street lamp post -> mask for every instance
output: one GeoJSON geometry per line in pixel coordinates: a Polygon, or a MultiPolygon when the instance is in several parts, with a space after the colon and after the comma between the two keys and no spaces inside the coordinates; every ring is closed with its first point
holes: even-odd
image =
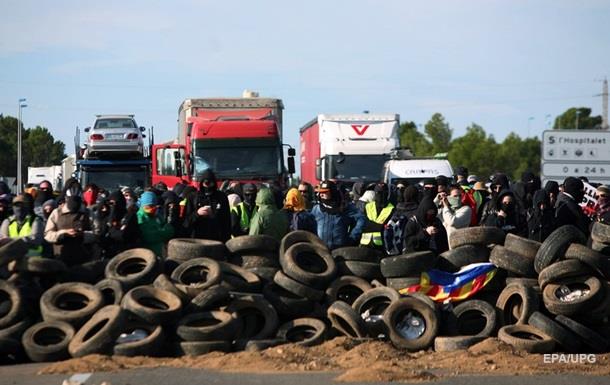
{"type": "Polygon", "coordinates": [[[527,138],[529,138],[530,134],[530,124],[533,119],[534,121],[534,117],[529,117],[527,123],[527,138]]]}
{"type": "Polygon", "coordinates": [[[27,107],[26,100],[24,97],[19,100],[18,126],[17,149],[17,193],[20,194],[22,193],[23,184],[22,177],[22,131],[23,127],[22,118],[22,109],[27,107]]]}
{"type": "Polygon", "coordinates": [[[579,120],[580,110],[576,110],[576,123],[575,127],[578,131],[579,127],[579,120]]]}

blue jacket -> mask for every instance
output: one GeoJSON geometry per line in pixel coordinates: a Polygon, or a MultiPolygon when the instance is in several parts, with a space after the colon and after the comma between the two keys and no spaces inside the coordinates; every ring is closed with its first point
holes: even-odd
{"type": "Polygon", "coordinates": [[[353,204],[349,203],[339,212],[333,213],[323,210],[319,205],[315,205],[310,213],[315,217],[317,224],[317,231],[318,237],[324,241],[329,249],[335,249],[340,247],[358,245],[366,222],[366,218],[362,212],[356,208],[353,204]]]}

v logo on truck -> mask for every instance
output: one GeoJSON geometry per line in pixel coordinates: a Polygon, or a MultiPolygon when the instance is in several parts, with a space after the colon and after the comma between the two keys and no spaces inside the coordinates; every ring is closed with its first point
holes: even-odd
{"type": "Polygon", "coordinates": [[[351,125],[351,126],[357,134],[357,135],[362,136],[366,131],[369,127],[369,125],[351,125]]]}

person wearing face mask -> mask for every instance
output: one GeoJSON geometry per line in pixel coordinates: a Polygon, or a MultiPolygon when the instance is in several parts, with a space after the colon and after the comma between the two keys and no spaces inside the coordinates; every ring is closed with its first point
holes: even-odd
{"type": "Polygon", "coordinates": [[[462,194],[464,193],[460,185],[452,185],[449,189],[450,194],[444,197],[442,201],[441,216],[442,222],[446,230],[448,239],[451,236],[452,232],[458,229],[464,228],[470,225],[472,213],[472,209],[466,205],[462,205],[462,194]]]}
{"type": "Polygon", "coordinates": [[[589,234],[590,219],[584,214],[580,205],[584,197],[584,184],[580,179],[573,177],[567,177],[564,181],[564,191],[558,195],[557,202],[557,206],[555,211],[556,225],[558,227],[569,224],[573,225],[580,229],[585,235],[589,234]]]}
{"type": "Polygon", "coordinates": [[[502,191],[506,190],[510,190],[509,181],[508,177],[502,173],[496,173],[492,178],[490,188],[491,192],[488,201],[482,206],[481,210],[479,223],[485,223],[489,215],[497,213],[499,209],[497,202],[498,194],[502,191]]]}
{"type": "Polygon", "coordinates": [[[360,241],[367,217],[350,202],[345,202],[335,182],[327,180],[320,183],[318,190],[318,203],[313,208],[311,212],[315,219],[317,224],[317,234],[331,250],[340,247],[357,245],[360,241]]]}
{"type": "Polygon", "coordinates": [[[481,219],[483,212],[483,208],[490,199],[489,192],[487,188],[484,183],[479,181],[474,184],[473,189],[473,198],[476,204],[477,224],[481,223],[481,219]]]}
{"type": "Polygon", "coordinates": [[[228,200],[225,194],[218,190],[216,176],[212,170],[208,169],[202,173],[200,178],[199,191],[188,200],[187,204],[184,224],[186,228],[190,230],[190,234],[191,238],[218,240],[218,241],[225,242],[231,238],[231,217],[228,200]]]}
{"type": "Polygon", "coordinates": [[[383,236],[384,226],[389,220],[394,210],[394,206],[389,200],[389,189],[386,183],[378,183],[374,188],[375,196],[374,200],[365,205],[365,213],[367,217],[366,225],[361,237],[360,244],[362,246],[377,248],[381,248],[384,246],[383,241],[383,236]]]}
{"type": "Polygon", "coordinates": [[[261,189],[256,196],[256,204],[258,208],[252,219],[249,231],[249,235],[268,235],[280,241],[288,231],[288,221],[285,214],[281,212],[277,207],[276,200],[272,191],[271,188],[261,188],[261,189]]]}
{"type": "Polygon", "coordinates": [[[87,184],[84,189],[83,196],[83,202],[87,208],[91,208],[96,204],[98,195],[99,189],[96,184],[87,184]]]}
{"type": "Polygon", "coordinates": [[[550,208],[556,208],[557,200],[560,191],[559,188],[559,184],[555,181],[547,181],[544,187],[545,192],[548,194],[549,200],[550,208]]]}
{"type": "Polygon", "coordinates": [[[304,198],[298,190],[297,188],[291,188],[286,195],[284,207],[282,210],[287,218],[289,226],[289,231],[303,230],[316,234],[317,226],[316,220],[312,214],[306,210],[304,198]]]}
{"type": "Polygon", "coordinates": [[[528,238],[542,243],[554,229],[555,225],[554,211],[550,203],[550,200],[548,194],[543,188],[534,192],[532,200],[533,200],[533,206],[529,213],[527,218],[528,230],[528,238]]]}
{"type": "Polygon", "coordinates": [[[122,251],[133,248],[138,247],[140,240],[140,233],[136,213],[128,212],[125,199],[121,191],[117,190],[109,194],[108,197],[98,203],[94,221],[94,231],[99,238],[104,258],[111,258],[122,251]]]}
{"type": "Polygon", "coordinates": [[[159,257],[163,256],[163,250],[165,243],[169,241],[174,234],[174,228],[158,215],[157,197],[152,191],[145,191],[139,199],[140,207],[137,213],[137,221],[142,239],[142,246],[152,251],[159,257]]]}
{"type": "Polygon", "coordinates": [[[446,231],[443,225],[437,216],[438,210],[436,205],[430,196],[424,196],[418,207],[416,213],[408,222],[405,227],[404,234],[404,246],[403,253],[430,250],[437,254],[443,253],[448,250],[448,240],[446,231]]]}
{"type": "Polygon", "coordinates": [[[45,180],[41,182],[38,186],[38,192],[34,201],[34,213],[39,216],[43,217],[42,209],[42,205],[49,200],[55,199],[54,198],[52,186],[50,182],[45,180]]]}
{"type": "Polygon", "coordinates": [[[130,187],[123,187],[121,191],[125,198],[128,211],[132,212],[136,212],[138,210],[136,194],[134,192],[130,187]]]}
{"type": "Polygon", "coordinates": [[[251,221],[257,211],[256,199],[257,197],[257,187],[253,184],[249,183],[242,186],[243,196],[243,201],[231,208],[231,232],[232,236],[236,236],[245,235],[249,233],[251,221]]]}
{"type": "Polygon", "coordinates": [[[63,203],[51,213],[45,226],[44,237],[46,241],[53,245],[53,256],[62,261],[69,266],[84,263],[91,259],[94,243],[98,240],[93,232],[88,212],[82,202],[82,189],[78,181],[74,178],[70,178],[65,184],[62,196],[63,203]]]}
{"type": "Polygon", "coordinates": [[[29,246],[28,256],[42,256],[42,251],[43,233],[44,227],[41,219],[33,213],[33,197],[27,193],[18,195],[13,200],[13,215],[3,220],[0,226],[0,237],[4,238],[8,237],[12,239],[22,238],[29,246]]]}
{"type": "Polygon", "coordinates": [[[603,224],[610,225],[610,187],[606,185],[599,185],[596,190],[597,202],[594,207],[595,213],[594,220],[603,224]]]}
{"type": "Polygon", "coordinates": [[[498,194],[496,203],[497,211],[488,216],[483,224],[484,226],[497,227],[501,229],[506,233],[510,233],[524,237],[527,237],[527,225],[524,217],[518,210],[514,193],[509,190],[503,190],[498,194]]]}

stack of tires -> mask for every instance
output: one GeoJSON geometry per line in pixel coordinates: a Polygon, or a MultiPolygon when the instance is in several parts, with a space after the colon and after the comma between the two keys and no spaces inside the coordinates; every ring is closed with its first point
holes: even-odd
{"type": "Polygon", "coordinates": [[[265,235],[258,235],[254,236],[243,236],[234,238],[225,243],[229,253],[229,262],[233,264],[241,267],[257,275],[266,282],[271,282],[275,274],[279,268],[279,242],[273,238],[265,235]]]}

